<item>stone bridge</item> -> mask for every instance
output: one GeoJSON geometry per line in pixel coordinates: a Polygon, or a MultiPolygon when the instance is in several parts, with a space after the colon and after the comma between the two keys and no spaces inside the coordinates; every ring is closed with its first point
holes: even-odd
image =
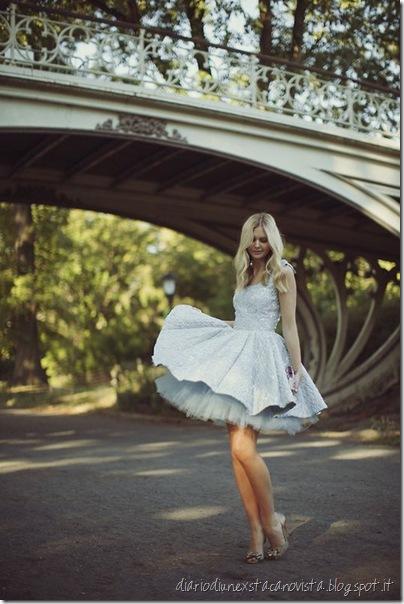
{"type": "Polygon", "coordinates": [[[394,92],[308,70],[278,60],[265,61],[253,54],[216,46],[198,47],[192,39],[97,19],[91,19],[56,10],[38,13],[24,2],[25,15],[15,3],[0,13],[0,200],[9,202],[38,203],[108,212],[172,228],[233,255],[241,226],[246,217],[257,210],[273,213],[290,247],[297,269],[300,325],[304,361],[330,405],[385,392],[387,388],[398,382],[399,334],[397,327],[364,357],[377,332],[387,291],[399,281],[399,103],[394,92]],[[317,300],[312,299],[310,283],[317,279],[329,280],[334,289],[335,325],[332,347],[327,346],[326,329],[317,300]],[[350,281],[359,276],[369,285],[362,324],[353,338],[349,337],[350,281]]]}

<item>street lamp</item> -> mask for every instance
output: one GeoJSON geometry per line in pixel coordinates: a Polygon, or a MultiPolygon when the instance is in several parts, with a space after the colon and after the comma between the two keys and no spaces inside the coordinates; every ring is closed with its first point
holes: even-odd
{"type": "Polygon", "coordinates": [[[169,304],[169,309],[171,310],[172,309],[174,294],[175,296],[176,284],[176,279],[174,274],[172,273],[167,273],[163,278],[163,288],[168,300],[169,304]]]}

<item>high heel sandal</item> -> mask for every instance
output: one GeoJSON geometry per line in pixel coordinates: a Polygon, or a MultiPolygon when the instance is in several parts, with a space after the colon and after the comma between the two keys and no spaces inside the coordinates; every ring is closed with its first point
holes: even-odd
{"type": "Polygon", "coordinates": [[[278,514],[283,516],[283,520],[281,522],[281,526],[284,539],[284,543],[281,545],[273,548],[271,547],[266,550],[265,555],[267,559],[272,560],[277,560],[281,558],[289,547],[288,532],[286,526],[286,517],[282,514],[278,514]]]}
{"type": "MultiPolygon", "coordinates": [[[[246,563],[251,564],[255,564],[264,560],[266,558],[265,557],[264,553],[249,551],[246,555],[244,559],[246,563]]],[[[266,539],[265,535],[263,543],[263,547],[264,547],[266,539]]]]}

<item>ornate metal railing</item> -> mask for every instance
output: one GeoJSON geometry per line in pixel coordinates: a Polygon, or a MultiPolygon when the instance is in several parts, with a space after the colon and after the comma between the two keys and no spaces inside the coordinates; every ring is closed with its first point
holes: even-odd
{"type": "Polygon", "coordinates": [[[298,313],[304,363],[332,406],[341,402],[355,404],[368,398],[375,398],[399,382],[400,305],[399,301],[400,273],[398,261],[372,260],[363,256],[327,250],[317,247],[309,249],[301,247],[294,250],[295,257],[292,261],[297,269],[296,276],[299,296],[298,313]]]}
{"type": "Polygon", "coordinates": [[[134,32],[113,21],[81,18],[52,18],[44,12],[33,15],[20,14],[14,4],[8,10],[0,12],[0,64],[12,66],[16,69],[29,67],[35,75],[45,78],[47,72],[94,79],[99,81],[132,84],[135,93],[152,92],[166,94],[178,93],[193,99],[213,101],[289,115],[315,123],[332,124],[344,128],[392,138],[399,137],[399,102],[394,93],[372,91],[344,78],[328,79],[314,70],[291,69],[289,65],[263,59],[254,54],[211,45],[198,49],[192,39],[140,28],[134,32]]]}

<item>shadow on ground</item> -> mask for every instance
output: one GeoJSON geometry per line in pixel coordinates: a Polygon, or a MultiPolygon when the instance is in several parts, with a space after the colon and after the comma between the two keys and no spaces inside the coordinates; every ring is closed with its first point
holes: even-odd
{"type": "Polygon", "coordinates": [[[3,497],[1,501],[2,527],[0,585],[3,600],[211,600],[392,600],[400,598],[400,452],[396,447],[357,443],[325,432],[312,430],[293,437],[286,435],[261,436],[258,447],[271,472],[278,509],[286,514],[292,530],[290,549],[282,560],[247,566],[242,560],[248,544],[247,526],[233,477],[225,428],[192,422],[154,421],[101,414],[69,415],[42,414],[27,410],[1,410],[0,415],[0,467],[3,497]]]}

